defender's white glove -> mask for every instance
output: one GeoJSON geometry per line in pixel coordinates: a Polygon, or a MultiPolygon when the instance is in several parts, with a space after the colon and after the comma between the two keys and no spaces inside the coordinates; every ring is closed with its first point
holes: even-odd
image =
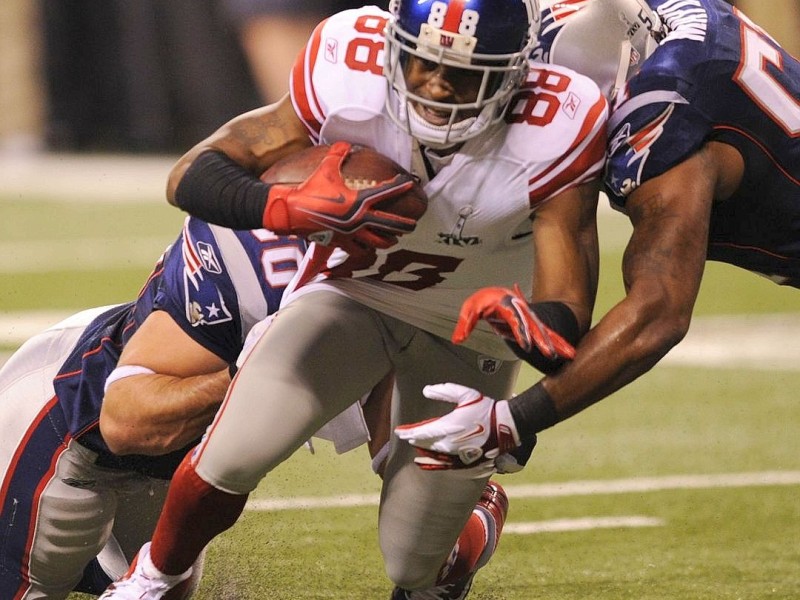
{"type": "Polygon", "coordinates": [[[504,467],[505,460],[496,460],[520,445],[520,439],[506,400],[496,401],[471,388],[452,383],[425,386],[423,393],[427,398],[458,404],[453,411],[444,416],[395,428],[396,435],[414,446],[418,455],[415,461],[423,470],[461,469],[473,467],[491,461],[500,472],[508,472],[504,467]]]}

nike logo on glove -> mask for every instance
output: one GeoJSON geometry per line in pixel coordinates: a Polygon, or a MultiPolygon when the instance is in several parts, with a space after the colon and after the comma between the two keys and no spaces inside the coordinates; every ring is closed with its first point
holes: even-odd
{"type": "Polygon", "coordinates": [[[343,204],[347,201],[343,194],[339,194],[337,197],[329,196],[323,196],[315,195],[309,196],[317,199],[327,201],[338,204],[343,204]]]}
{"type": "Polygon", "coordinates": [[[469,439],[475,437],[482,435],[485,431],[485,426],[478,424],[473,430],[453,440],[457,442],[461,442],[469,439]]]}

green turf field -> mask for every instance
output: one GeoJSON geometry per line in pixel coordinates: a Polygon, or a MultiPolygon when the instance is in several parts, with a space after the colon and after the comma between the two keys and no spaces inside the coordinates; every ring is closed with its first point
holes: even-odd
{"type": "MultiPolygon", "coordinates": [[[[533,529],[533,533],[506,532],[493,562],[477,577],[471,600],[662,599],[795,599],[800,597],[800,438],[799,371],[661,366],[603,403],[543,434],[530,466],[521,473],[500,478],[511,498],[509,529],[533,529]]],[[[314,457],[303,449],[265,480],[253,500],[366,494],[365,500],[349,508],[247,511],[239,524],[212,543],[199,599],[327,599],[370,600],[387,598],[391,587],[383,573],[375,528],[377,508],[373,501],[379,487],[363,450],[336,457],[328,445],[319,442],[314,457]]],[[[161,249],[175,237],[183,217],[176,209],[153,203],[110,205],[49,202],[43,199],[0,198],[0,256],[0,313],[27,310],[70,310],[132,299],[161,249]]],[[[797,293],[723,265],[709,265],[696,315],[800,313],[797,293]]],[[[618,268],[627,225],[622,216],[603,214],[602,225],[603,268],[597,314],[601,314],[623,293],[618,268]]],[[[521,387],[535,380],[534,372],[525,371],[521,387]]]]}

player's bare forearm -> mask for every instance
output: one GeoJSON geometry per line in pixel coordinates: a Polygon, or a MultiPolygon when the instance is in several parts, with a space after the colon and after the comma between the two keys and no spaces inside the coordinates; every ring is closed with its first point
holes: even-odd
{"type": "Polygon", "coordinates": [[[141,368],[151,373],[110,378],[100,413],[100,429],[109,448],[115,453],[159,455],[182,447],[199,436],[210,421],[223,398],[230,380],[227,362],[189,336],[167,312],[158,310],[151,312],[125,346],[118,363],[118,369],[141,368]]]}
{"type": "Polygon", "coordinates": [[[307,132],[297,117],[288,96],[276,103],[250,111],[234,118],[204,140],[200,142],[179,159],[169,174],[167,189],[167,198],[170,204],[176,205],[175,192],[182,178],[195,159],[204,152],[214,150],[221,152],[255,175],[259,175],[275,162],[284,156],[311,145],[307,132]]]}
{"type": "Polygon", "coordinates": [[[714,182],[703,170],[703,161],[699,159],[691,168],[679,169],[646,184],[631,197],[628,208],[634,231],[623,258],[623,275],[627,291],[625,298],[612,308],[580,342],[575,359],[558,373],[543,380],[542,384],[553,400],[559,419],[567,418],[623,387],[652,368],[687,333],[705,264],[708,234],[708,225],[714,182]],[[690,183],[679,185],[675,177],[690,183]]]}
{"type": "Polygon", "coordinates": [[[557,301],[566,304],[574,313],[582,333],[589,329],[597,290],[599,265],[599,257],[596,215],[599,186],[598,182],[592,182],[567,190],[549,201],[535,213],[533,227],[535,258],[532,301],[536,302],[557,301]]]}
{"type": "Polygon", "coordinates": [[[111,384],[108,388],[100,421],[101,433],[112,451],[119,454],[161,455],[184,447],[201,436],[212,420],[225,395],[230,379],[228,369],[219,372],[182,378],[168,375],[150,374],[127,377],[111,384]]]}

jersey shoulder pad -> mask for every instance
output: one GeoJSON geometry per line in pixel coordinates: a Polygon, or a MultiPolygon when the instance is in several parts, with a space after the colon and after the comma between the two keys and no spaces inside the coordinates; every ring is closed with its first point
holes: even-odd
{"type": "Polygon", "coordinates": [[[685,94],[687,81],[668,68],[642,69],[628,84],[615,103],[609,123],[608,148],[608,159],[606,171],[606,187],[611,200],[618,205],[624,205],[624,198],[645,181],[660,175],[681,162],[698,149],[708,137],[712,124],[685,94]]]}
{"type": "Polygon", "coordinates": [[[608,114],[607,101],[595,83],[587,77],[562,66],[532,63],[527,83],[512,103],[507,118],[509,129],[506,142],[512,154],[524,159],[529,165],[531,203],[537,203],[565,189],[598,177],[604,164],[608,114]]]}
{"type": "Polygon", "coordinates": [[[341,110],[360,109],[375,113],[382,111],[387,91],[383,70],[384,29],[390,14],[374,6],[366,6],[361,8],[343,11],[328,18],[315,29],[292,69],[290,84],[291,98],[296,112],[308,129],[312,139],[319,141],[319,130],[329,115],[341,110]]]}
{"type": "Polygon", "coordinates": [[[579,137],[585,137],[592,131],[603,129],[608,119],[608,107],[605,99],[597,86],[591,79],[566,67],[533,63],[526,83],[511,103],[506,119],[509,126],[509,138],[515,146],[526,146],[525,153],[534,147],[536,159],[556,158],[572,147],[579,137]]]}
{"type": "Polygon", "coordinates": [[[190,217],[185,220],[181,235],[167,256],[164,265],[164,277],[156,299],[156,307],[168,311],[179,324],[194,327],[202,325],[214,325],[233,321],[235,316],[236,294],[213,233],[208,224],[196,218],[190,217]]]}

